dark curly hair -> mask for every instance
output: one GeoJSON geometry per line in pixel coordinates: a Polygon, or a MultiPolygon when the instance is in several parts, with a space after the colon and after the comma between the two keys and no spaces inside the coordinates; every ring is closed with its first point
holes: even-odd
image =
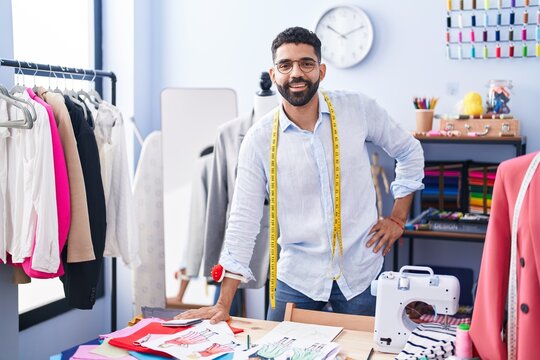
{"type": "Polygon", "coordinates": [[[301,43],[313,46],[317,57],[320,62],[321,58],[321,42],[315,33],[311,31],[301,27],[291,27],[278,34],[277,37],[273,40],[271,48],[273,61],[275,61],[276,52],[278,48],[284,44],[290,43],[299,44],[301,43]]]}

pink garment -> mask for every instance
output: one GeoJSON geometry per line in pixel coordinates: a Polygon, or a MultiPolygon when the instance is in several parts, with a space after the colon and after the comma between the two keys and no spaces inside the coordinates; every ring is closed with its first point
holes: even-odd
{"type": "MultiPolygon", "coordinates": [[[[59,232],[58,236],[60,257],[68,236],[71,218],[70,205],[70,194],[66,163],[63,149],[58,131],[58,127],[53,114],[52,108],[40,98],[28,87],[27,92],[33,100],[44,106],[47,111],[50,123],[52,142],[55,179],[56,199],[57,205],[58,227],[59,232]]],[[[64,274],[63,266],[61,261],[57,273],[48,273],[39,271],[32,269],[32,256],[23,261],[22,266],[27,275],[31,277],[44,279],[57,277],[64,274]]],[[[33,247],[35,247],[35,238],[33,247]]]]}
{"type": "MultiPolygon", "coordinates": [[[[515,204],[525,174],[536,153],[529,154],[501,163],[498,169],[495,182],[491,215],[486,236],[470,332],[473,343],[481,359],[490,360],[494,359],[498,360],[507,359],[507,347],[501,338],[508,290],[511,240],[511,226],[515,204]]],[[[517,359],[532,359],[537,353],[540,328],[540,223],[538,213],[538,204],[540,200],[540,169],[537,168],[524,198],[519,219],[517,241],[517,359]]]]}
{"type": "MultiPolygon", "coordinates": [[[[458,171],[447,170],[443,171],[443,176],[446,177],[459,177],[461,174],[462,173],[458,171]]],[[[441,172],[438,170],[425,170],[425,176],[440,176],[441,172]]]]}
{"type": "MultiPolygon", "coordinates": [[[[77,350],[69,360],[110,360],[111,358],[96,354],[91,352],[101,345],[80,345],[77,350]]],[[[136,360],[136,358],[130,355],[114,358],[116,360],[136,360]]]]}
{"type": "MultiPolygon", "coordinates": [[[[470,171],[469,173],[469,177],[475,178],[484,179],[484,173],[480,171],[470,171]]],[[[489,179],[494,180],[496,176],[496,174],[495,173],[491,171],[486,174],[487,175],[486,178],[489,179]]]]}
{"type": "Polygon", "coordinates": [[[142,319],[134,325],[115,331],[111,333],[100,335],[99,336],[100,339],[109,339],[121,337],[127,337],[151,323],[157,322],[158,323],[162,323],[164,320],[157,318],[146,318],[142,319]]]}

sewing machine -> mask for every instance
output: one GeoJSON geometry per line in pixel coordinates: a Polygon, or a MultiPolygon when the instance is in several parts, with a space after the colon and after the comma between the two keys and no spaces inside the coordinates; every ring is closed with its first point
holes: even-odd
{"type": "Polygon", "coordinates": [[[457,277],[446,275],[435,275],[430,267],[411,266],[403,266],[399,272],[384,272],[380,274],[379,279],[371,282],[371,294],[377,297],[376,302],[374,341],[379,352],[398,353],[403,349],[410,334],[418,324],[414,323],[405,312],[405,308],[412,302],[420,301],[432,306],[438,315],[453,315],[458,311],[460,287],[457,277]],[[418,272],[411,274],[410,270],[418,272]]]}

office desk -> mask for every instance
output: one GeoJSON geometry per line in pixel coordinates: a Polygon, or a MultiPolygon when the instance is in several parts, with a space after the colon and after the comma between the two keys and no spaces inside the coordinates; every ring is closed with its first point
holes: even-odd
{"type": "MultiPolygon", "coordinates": [[[[373,333],[367,332],[345,330],[334,340],[341,345],[341,350],[339,354],[342,358],[348,357],[356,360],[358,359],[362,360],[367,359],[371,349],[374,347],[373,338],[373,333]]],[[[246,331],[235,336],[241,342],[246,342],[247,333],[251,338],[251,343],[255,342],[262,337],[269,331],[279,324],[278,322],[250,319],[246,318],[232,317],[231,326],[241,328],[246,331]]],[[[394,359],[395,355],[391,354],[386,354],[375,351],[370,359],[377,360],[394,359]]]]}

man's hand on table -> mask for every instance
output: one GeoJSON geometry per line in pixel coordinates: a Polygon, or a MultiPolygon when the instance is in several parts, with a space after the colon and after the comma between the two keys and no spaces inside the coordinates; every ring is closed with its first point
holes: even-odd
{"type": "Polygon", "coordinates": [[[176,316],[175,315],[175,319],[188,319],[195,318],[210,319],[210,323],[213,324],[217,323],[221,321],[226,321],[230,319],[229,310],[224,306],[218,302],[215,306],[203,307],[198,309],[188,310],[176,316]]]}

